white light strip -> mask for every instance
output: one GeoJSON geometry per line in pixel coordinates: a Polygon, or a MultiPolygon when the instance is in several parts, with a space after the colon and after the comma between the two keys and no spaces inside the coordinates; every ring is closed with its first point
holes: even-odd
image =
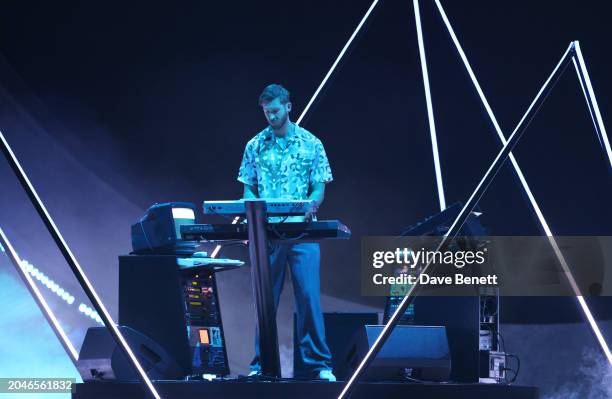
{"type": "MultiPolygon", "coordinates": [[[[502,144],[505,145],[507,141],[491,108],[488,101],[485,96],[461,45],[458,40],[453,29],[439,0],[435,0],[437,7],[461,58],[470,77],[483,104],[488,115],[492,122],[502,144]]],[[[551,231],[529,186],[513,154],[511,152],[509,157],[514,168],[534,210],[547,236],[552,236],[551,231]]],[[[570,44],[559,62],[551,74],[542,87],[540,91],[519,123],[519,125],[531,109],[554,74],[570,51],[572,46],[570,44]]]]}
{"type": "Polygon", "coordinates": [[[63,300],[69,304],[73,303],[75,299],[73,295],[51,279],[43,273],[37,268],[26,260],[22,259],[21,261],[22,269],[33,277],[63,300]]]}
{"type": "MultiPolygon", "coordinates": [[[[566,261],[558,247],[552,233],[536,200],[514,156],[511,152],[509,157],[523,187],[546,235],[549,239],[557,257],[563,267],[571,286],[588,321],[610,363],[612,364],[612,356],[609,348],[600,330],[578,288],[570,271],[566,261]]],[[[476,89],[503,145],[507,143],[506,139],[484,94],[461,46],[439,0],[435,0],[438,9],[461,58],[476,89]]],[[[568,54],[572,47],[571,43],[557,66],[536,97],[529,108],[531,108],[562,62],[568,54]]]]}
{"type": "Polygon", "coordinates": [[[553,236],[548,236],[549,240],[558,259],[577,299],[586,317],[589,324],[595,335],[597,340],[601,347],[610,365],[612,365],[612,353],[590,310],[577,285],[566,261],[553,236]]]}
{"type": "Polygon", "coordinates": [[[344,46],[329,70],[306,106],[299,117],[296,122],[298,126],[305,116],[319,94],[323,87],[325,85],[337,66],[347,50],[362,27],[370,15],[372,11],[377,4],[379,0],[374,0],[356,28],[344,46]]]}
{"type": "Polygon", "coordinates": [[[30,275],[25,269],[21,260],[1,228],[0,229],[0,233],[1,239],[5,246],[8,253],[16,267],[19,267],[21,276],[26,280],[31,292],[33,292],[36,300],[42,308],[48,318],[51,322],[53,330],[59,337],[71,358],[74,364],[76,364],[78,357],[78,353],[74,346],[61,326],[58,320],[38,288],[36,284],[30,275]]]}
{"type": "Polygon", "coordinates": [[[220,250],[221,249],[221,245],[217,245],[210,256],[211,258],[215,258],[220,250]]]}
{"type": "MultiPolygon", "coordinates": [[[[393,314],[353,374],[345,385],[338,398],[340,399],[344,398],[351,386],[355,381],[356,377],[364,367],[367,359],[372,355],[374,348],[378,347],[382,337],[399,316],[399,310],[411,296],[416,286],[414,284],[403,299],[398,308],[393,314]]],[[[547,235],[551,244],[567,275],[570,283],[575,292],[579,292],[568,266],[553,237],[538,207],[534,207],[538,216],[547,235]]],[[[577,295],[578,301],[596,335],[598,340],[610,362],[612,363],[612,358],[610,355],[610,351],[584,299],[581,295],[577,295]]],[[[559,68],[565,60],[572,47],[571,43],[563,56],[538,93],[515,128],[510,138],[514,136],[523,122],[539,99],[542,94],[559,68]]],[[[465,205],[460,214],[465,211],[465,206],[470,203],[484,182],[485,178],[490,172],[493,166],[502,154],[508,143],[502,133],[501,137],[503,143],[503,147],[483,177],[465,205]]],[[[435,0],[452,36],[456,39],[452,30],[438,0],[435,0]]],[[[471,75],[480,95],[482,93],[472,71],[471,75]]],[[[470,73],[471,68],[466,58],[463,60],[470,73]]],[[[455,43],[460,53],[465,57],[458,42],[455,43]]],[[[453,230],[458,222],[456,218],[449,231],[453,230]]],[[[490,115],[496,126],[498,126],[491,111],[490,115]]],[[[514,162],[515,168],[520,171],[516,162],[514,162]]],[[[483,103],[488,104],[482,94],[483,103]]],[[[528,187],[523,176],[524,187],[528,187]]],[[[532,204],[537,205],[534,198],[532,204]]],[[[518,176],[522,176],[521,172],[518,176]]]]}
{"type": "Polygon", "coordinates": [[[92,319],[98,323],[102,325],[103,325],[103,322],[101,318],[97,312],[92,308],[82,303],[81,303],[78,308],[79,312],[92,319]]]}
{"type": "MultiPolygon", "coordinates": [[[[211,258],[215,258],[218,254],[221,248],[221,245],[217,245],[210,256],[211,258]]],[[[238,222],[240,218],[239,216],[236,216],[233,220],[231,224],[233,225],[237,223],[239,223],[238,222]]]]}
{"type": "Polygon", "coordinates": [[[439,1],[437,0],[435,2],[446,26],[461,58],[473,83],[493,124],[503,144],[505,144],[506,140],[484,94],[468,61],[466,56],[444,11],[439,1]]]}
{"type": "Polygon", "coordinates": [[[595,112],[595,116],[601,137],[604,143],[604,146],[611,166],[612,168],[612,152],[607,134],[592,85],[582,52],[578,41],[573,41],[581,73],[585,80],[587,93],[590,99],[595,112]]]}
{"type": "Polygon", "coordinates": [[[122,346],[130,358],[132,362],[136,367],[138,372],[149,389],[151,394],[157,399],[161,399],[160,396],[121,333],[98,295],[82,269],[80,265],[74,256],[37,193],[21,166],[1,131],[0,134],[0,139],[7,150],[11,159],[18,169],[25,182],[45,216],[47,221],[49,222],[54,233],[59,239],[69,258],[72,263],[76,268],[79,276],[86,285],[95,301],[102,311],[105,317],[111,324],[106,327],[112,329],[119,338],[122,346]]]}
{"type": "Polygon", "coordinates": [[[600,133],[595,117],[589,104],[589,99],[582,80],[580,71],[574,55],[572,58],[573,65],[574,65],[578,80],[584,96],[585,96],[585,101],[594,126],[596,132],[599,140],[603,147],[603,142],[600,133]]]}
{"type": "MultiPolygon", "coordinates": [[[[32,276],[35,280],[39,281],[41,285],[47,288],[63,300],[70,305],[74,303],[75,297],[70,292],[66,290],[47,276],[32,264],[25,259],[21,259],[20,263],[22,270],[32,276]]],[[[86,305],[81,303],[78,308],[79,312],[80,312],[103,326],[103,321],[97,312],[93,309],[86,305]]],[[[4,251],[0,244],[0,250],[4,251]]]]}
{"type": "Polygon", "coordinates": [[[440,210],[446,209],[445,198],[438,147],[431,95],[425,52],[421,21],[418,0],[413,0],[416,23],[418,43],[425,93],[431,140],[436,179],[438,191],[438,195],[440,210]]]}

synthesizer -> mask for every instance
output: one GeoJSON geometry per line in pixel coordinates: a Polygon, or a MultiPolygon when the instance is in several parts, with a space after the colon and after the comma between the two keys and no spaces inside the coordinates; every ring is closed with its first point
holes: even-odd
{"type": "MultiPolygon", "coordinates": [[[[449,230],[452,224],[460,212],[463,206],[462,202],[457,202],[447,207],[445,210],[426,218],[404,229],[399,236],[420,236],[424,235],[431,236],[442,236],[449,230]]],[[[477,236],[484,236],[488,234],[477,218],[482,214],[475,210],[468,217],[458,235],[477,236]]]]}
{"type": "MultiPolygon", "coordinates": [[[[302,222],[290,223],[269,223],[265,226],[269,240],[307,240],[330,239],[348,239],[351,235],[349,228],[337,220],[323,220],[321,221],[313,221],[309,223],[302,222]]],[[[198,241],[202,240],[211,241],[234,240],[248,240],[248,224],[194,224],[192,225],[182,225],[180,228],[181,235],[184,240],[191,240],[198,241]]]]}
{"type": "MultiPolygon", "coordinates": [[[[315,211],[315,202],[312,200],[299,200],[277,199],[248,199],[251,201],[265,201],[266,205],[266,211],[268,215],[302,215],[306,213],[315,211]]],[[[205,201],[203,203],[204,214],[241,215],[246,213],[245,199],[239,200],[205,201]]]]}

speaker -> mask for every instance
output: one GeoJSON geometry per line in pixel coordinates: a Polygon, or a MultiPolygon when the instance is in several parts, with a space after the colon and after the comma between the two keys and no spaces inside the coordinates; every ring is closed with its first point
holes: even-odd
{"type": "MultiPolygon", "coordinates": [[[[77,366],[79,373],[84,381],[93,380],[108,380],[131,381],[139,380],[137,373],[109,332],[105,327],[93,327],[88,329],[80,351],[77,366]]],[[[150,379],[181,379],[185,376],[178,364],[170,357],[162,347],[146,336],[126,326],[119,326],[118,328],[150,379]]]]}
{"type": "Polygon", "coordinates": [[[452,297],[430,296],[417,296],[414,301],[415,311],[415,323],[419,325],[430,325],[445,326],[451,354],[452,366],[450,380],[463,383],[478,383],[480,370],[479,365],[479,316],[480,296],[456,296],[452,297]]]}
{"type": "Polygon", "coordinates": [[[181,368],[185,376],[193,374],[192,360],[185,314],[185,290],[181,280],[181,272],[178,267],[176,256],[165,255],[119,256],[119,287],[118,324],[129,327],[143,334],[161,346],[181,368]]]}
{"type": "MultiPolygon", "coordinates": [[[[377,355],[363,375],[363,381],[404,380],[408,377],[428,381],[448,381],[451,369],[451,362],[448,343],[445,328],[438,326],[419,326],[397,325],[377,355]]],[[[384,325],[366,325],[355,334],[343,356],[340,360],[348,378],[354,372],[383,329],[384,325]]]]}
{"type": "MultiPolygon", "coordinates": [[[[346,348],[348,340],[358,331],[368,324],[378,324],[378,317],[377,313],[323,313],[324,321],[326,341],[332,356],[332,365],[335,376],[340,380],[346,379],[339,362],[342,355],[346,348]]],[[[297,316],[294,312],[294,357],[293,364],[294,370],[293,377],[299,379],[312,379],[316,377],[305,366],[299,350],[299,339],[296,334],[297,328],[297,316]]]]}

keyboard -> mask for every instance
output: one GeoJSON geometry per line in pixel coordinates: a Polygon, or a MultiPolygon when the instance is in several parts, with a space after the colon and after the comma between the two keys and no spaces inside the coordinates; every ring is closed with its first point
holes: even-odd
{"type": "MultiPolygon", "coordinates": [[[[270,215],[302,215],[306,213],[314,211],[315,204],[313,200],[297,200],[275,199],[252,199],[252,201],[266,201],[266,212],[270,215]]],[[[205,201],[203,203],[204,214],[242,215],[246,213],[245,200],[241,200],[205,201]]]]}
{"type": "MultiPolygon", "coordinates": [[[[331,239],[348,239],[351,235],[349,228],[337,220],[321,220],[308,223],[301,222],[291,223],[267,223],[266,228],[269,240],[308,240],[331,239]]],[[[184,240],[191,240],[198,241],[202,240],[211,241],[234,240],[248,240],[248,224],[194,224],[192,225],[182,225],[180,228],[181,235],[184,240]]]]}

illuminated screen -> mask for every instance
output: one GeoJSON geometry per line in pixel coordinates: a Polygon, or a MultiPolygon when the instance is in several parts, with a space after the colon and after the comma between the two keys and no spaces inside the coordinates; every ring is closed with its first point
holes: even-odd
{"type": "Polygon", "coordinates": [[[200,329],[199,331],[200,343],[203,344],[209,345],[210,343],[209,334],[207,329],[200,329]]]}
{"type": "Polygon", "coordinates": [[[195,214],[193,209],[189,208],[172,208],[172,213],[174,221],[175,230],[176,238],[181,240],[180,229],[180,225],[195,224],[195,214]]]}
{"type": "Polygon", "coordinates": [[[195,220],[195,214],[192,208],[172,208],[172,214],[174,219],[188,219],[195,220]]]}

